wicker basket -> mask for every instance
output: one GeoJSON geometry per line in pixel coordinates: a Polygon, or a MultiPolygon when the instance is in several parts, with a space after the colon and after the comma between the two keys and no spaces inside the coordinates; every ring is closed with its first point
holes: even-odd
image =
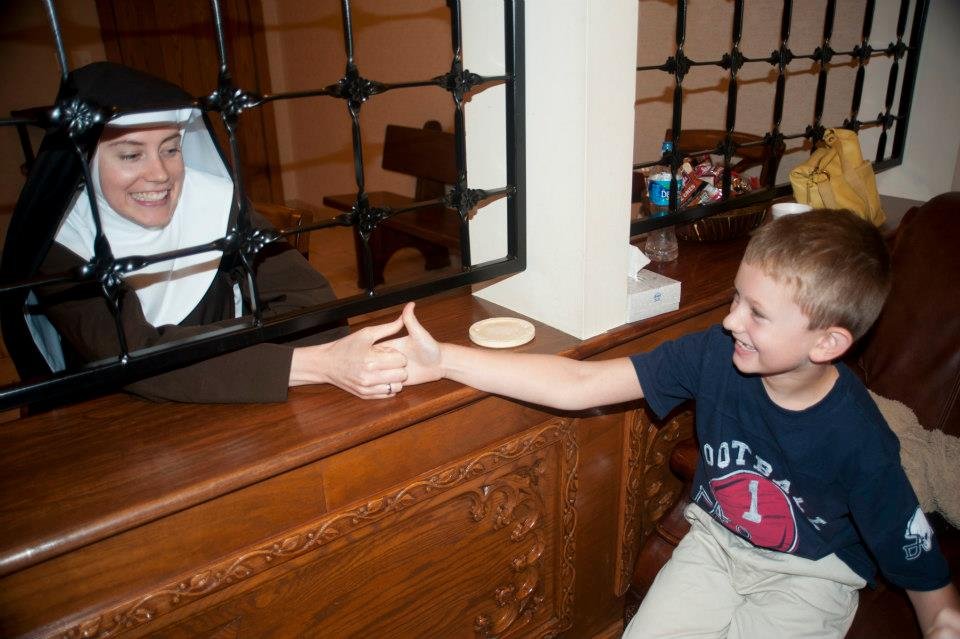
{"type": "Polygon", "coordinates": [[[748,234],[762,223],[765,218],[769,202],[764,201],[712,215],[689,224],[676,226],[676,233],[678,238],[689,241],[718,241],[734,239],[748,234]]]}

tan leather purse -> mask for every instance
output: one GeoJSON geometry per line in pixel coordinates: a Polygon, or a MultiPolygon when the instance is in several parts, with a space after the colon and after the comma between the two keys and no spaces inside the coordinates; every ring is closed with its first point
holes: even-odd
{"type": "Polygon", "coordinates": [[[850,130],[835,128],[827,131],[808,160],[790,171],[790,180],[796,202],[808,204],[814,208],[848,209],[879,227],[884,223],[886,216],[881,206],[874,173],[871,163],[863,159],[857,134],[850,130]]]}

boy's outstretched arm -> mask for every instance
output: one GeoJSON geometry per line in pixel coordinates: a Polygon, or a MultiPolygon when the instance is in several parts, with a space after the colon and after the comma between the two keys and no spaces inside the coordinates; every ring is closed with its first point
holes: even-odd
{"type": "Polygon", "coordinates": [[[552,355],[525,354],[474,348],[436,342],[414,316],[414,303],[408,303],[402,315],[408,336],[385,343],[407,356],[407,379],[404,386],[445,378],[451,379],[488,392],[559,409],[574,410],[638,399],[643,396],[633,365],[627,358],[590,362],[585,362],[552,355]]]}
{"type": "Polygon", "coordinates": [[[933,591],[906,591],[916,612],[919,623],[926,639],[943,639],[960,637],[960,596],[952,583],[944,587],[933,591]]]}

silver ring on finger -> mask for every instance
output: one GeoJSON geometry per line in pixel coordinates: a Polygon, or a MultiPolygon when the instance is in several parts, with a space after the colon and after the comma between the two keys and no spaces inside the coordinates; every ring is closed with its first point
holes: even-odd
{"type": "Polygon", "coordinates": [[[387,394],[393,394],[392,382],[387,384],[387,394]]]}

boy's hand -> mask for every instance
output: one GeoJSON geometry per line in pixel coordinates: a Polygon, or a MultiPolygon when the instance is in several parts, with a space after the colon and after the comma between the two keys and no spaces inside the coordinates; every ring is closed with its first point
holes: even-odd
{"type": "Polygon", "coordinates": [[[906,591],[916,612],[920,626],[924,631],[924,639],[960,639],[960,594],[951,582],[944,587],[931,591],[906,591]]]}
{"type": "Polygon", "coordinates": [[[408,376],[403,386],[445,378],[471,386],[481,391],[565,410],[576,410],[642,398],[643,393],[632,363],[625,357],[607,360],[584,362],[554,355],[499,351],[438,342],[420,325],[414,314],[414,304],[405,306],[401,317],[409,335],[382,344],[406,356],[408,376]]]}
{"type": "Polygon", "coordinates": [[[925,639],[956,639],[960,638],[960,611],[954,608],[943,608],[936,616],[934,620],[933,626],[929,628],[925,634],[925,639]]]}
{"type": "Polygon", "coordinates": [[[437,380],[443,378],[442,355],[442,347],[418,321],[414,314],[415,302],[410,302],[404,307],[401,317],[409,335],[385,342],[382,346],[394,349],[406,356],[406,370],[407,376],[404,382],[405,386],[437,380]]]}

